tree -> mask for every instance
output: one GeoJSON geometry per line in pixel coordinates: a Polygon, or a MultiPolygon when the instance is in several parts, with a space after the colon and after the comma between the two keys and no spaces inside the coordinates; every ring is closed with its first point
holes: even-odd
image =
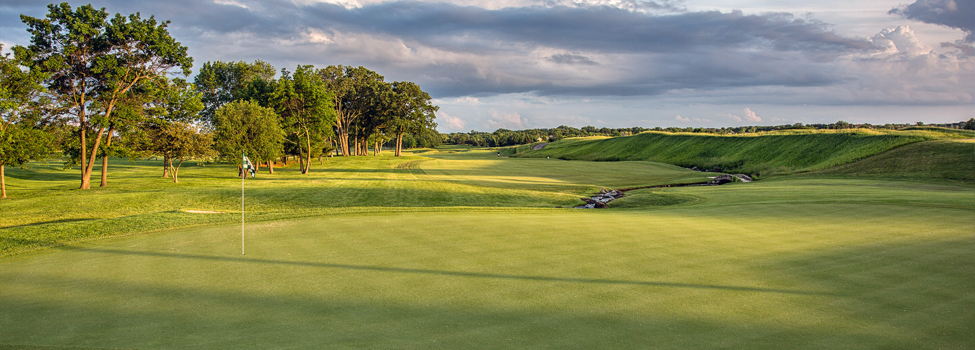
{"type": "Polygon", "coordinates": [[[172,69],[179,68],[184,75],[189,75],[193,59],[187,56],[187,49],[171,37],[167,29],[169,21],[158,23],[153,16],[143,20],[138,12],[127,17],[117,14],[109,21],[105,8],[97,10],[89,4],[73,10],[68,3],[48,5],[49,14],[43,19],[20,15],[32,37],[29,48],[31,68],[47,74],[46,84],[51,95],[58,103],[66,108],[66,114],[73,116],[73,121],[79,126],[80,150],[82,170],[81,189],[88,189],[95,158],[103,138],[111,127],[114,109],[127,92],[142,81],[170,73],[172,69]],[[89,148],[88,138],[90,130],[94,135],[94,141],[89,148]]]}
{"type": "Polygon", "coordinates": [[[198,129],[189,123],[181,122],[173,122],[154,125],[149,132],[156,152],[164,156],[164,165],[172,176],[173,182],[178,184],[178,172],[184,161],[190,158],[205,157],[211,150],[212,140],[209,134],[200,133],[198,129]]]}
{"type": "MultiPolygon", "coordinates": [[[[45,103],[41,96],[44,89],[40,83],[44,78],[39,72],[26,70],[22,64],[24,60],[4,54],[0,58],[0,198],[7,198],[5,175],[5,166],[17,166],[24,167],[29,161],[40,158],[49,153],[52,136],[40,129],[40,112],[45,103]]],[[[21,48],[18,55],[23,57],[25,53],[21,48]]]]}
{"type": "Polygon", "coordinates": [[[403,136],[407,133],[418,133],[424,129],[436,129],[436,124],[434,121],[435,117],[435,113],[440,107],[430,104],[431,98],[428,93],[422,91],[417,84],[410,82],[393,82],[393,90],[396,95],[394,105],[393,119],[390,123],[390,129],[396,135],[395,152],[395,156],[401,156],[403,136]]]}
{"type": "MultiPolygon", "coordinates": [[[[354,142],[364,141],[369,135],[362,136],[355,133],[356,123],[376,104],[378,92],[382,90],[383,77],[377,73],[362,67],[348,67],[339,65],[318,69],[317,74],[322,78],[326,85],[326,89],[334,94],[333,107],[336,114],[336,132],[340,150],[344,156],[351,155],[349,140],[351,135],[354,142]]],[[[355,150],[357,155],[360,149],[358,145],[355,150]]]]}
{"type": "Polygon", "coordinates": [[[255,91],[268,91],[267,86],[273,79],[277,70],[267,62],[260,60],[256,60],[252,63],[240,62],[229,62],[217,61],[204,63],[194,81],[195,86],[202,94],[202,101],[204,105],[201,115],[206,123],[212,123],[216,110],[226,104],[237,100],[257,98],[266,107],[260,97],[255,95],[255,91]]]}
{"type": "Polygon", "coordinates": [[[272,109],[263,107],[253,101],[238,100],[225,105],[216,111],[214,121],[214,148],[226,158],[236,161],[239,171],[243,152],[253,159],[260,161],[271,161],[281,153],[285,135],[279,123],[279,118],[272,109]]]}
{"type": "Polygon", "coordinates": [[[971,130],[975,130],[975,118],[970,118],[968,121],[964,122],[963,123],[962,128],[965,129],[971,130]]]}
{"type": "Polygon", "coordinates": [[[293,75],[284,69],[272,95],[272,102],[281,118],[283,130],[294,138],[290,141],[296,144],[299,155],[303,160],[301,164],[301,173],[306,175],[309,171],[311,158],[314,152],[321,152],[325,137],[331,136],[332,126],[335,122],[335,112],[333,108],[333,95],[325,89],[325,85],[320,76],[316,75],[311,65],[297,67],[293,75]]]}
{"type": "Polygon", "coordinates": [[[210,135],[200,131],[200,112],[203,108],[200,94],[193,85],[184,80],[161,77],[154,82],[153,100],[149,104],[147,116],[139,123],[140,135],[132,140],[133,147],[145,155],[163,155],[163,177],[172,176],[174,183],[178,183],[178,171],[182,163],[189,158],[200,158],[210,155],[212,140],[210,135]]]}

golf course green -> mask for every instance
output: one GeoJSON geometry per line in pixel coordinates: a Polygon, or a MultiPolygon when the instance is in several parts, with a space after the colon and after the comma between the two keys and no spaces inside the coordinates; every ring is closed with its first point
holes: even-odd
{"type": "MultiPolygon", "coordinates": [[[[53,160],[7,171],[9,198],[0,202],[0,349],[240,349],[244,348],[373,349],[974,349],[975,344],[975,185],[975,144],[970,139],[914,135],[856,135],[835,153],[793,165],[784,157],[742,163],[743,168],[788,174],[717,186],[646,188],[650,186],[708,181],[708,174],[655,160],[604,161],[556,159],[562,155],[611,154],[613,150],[587,145],[585,151],[565,145],[498,158],[496,149],[455,146],[416,150],[403,157],[335,157],[313,165],[310,174],[301,175],[294,164],[245,180],[246,255],[241,255],[241,182],[233,165],[184,165],[178,185],[162,177],[161,161],[112,159],[108,188],[76,191],[78,174],[53,160]],[[638,188],[600,210],[568,209],[602,188],[638,188]],[[852,158],[842,153],[853,149],[865,152],[852,158]]],[[[709,159],[728,165],[769,141],[729,139],[709,159]]],[[[638,138],[659,138],[656,133],[617,138],[629,151],[638,138]]],[[[792,147],[816,136],[798,134],[781,142],[792,147]]],[[[681,136],[677,142],[699,150],[694,141],[681,136]]],[[[842,137],[828,133],[824,145],[842,137]]]]}

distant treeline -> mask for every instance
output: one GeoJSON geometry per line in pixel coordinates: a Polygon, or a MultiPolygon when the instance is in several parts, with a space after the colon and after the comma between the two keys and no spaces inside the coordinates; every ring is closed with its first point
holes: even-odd
{"type": "Polygon", "coordinates": [[[527,144],[537,142],[551,142],[572,137],[603,136],[612,137],[633,135],[648,131],[657,131],[679,133],[697,133],[727,135],[757,133],[784,130],[791,130],[856,129],[877,129],[896,130],[910,127],[925,126],[975,130],[975,118],[963,122],[942,124],[926,124],[919,122],[912,124],[893,124],[875,125],[867,123],[861,124],[854,124],[843,121],[827,124],[804,124],[800,123],[771,126],[748,126],[715,128],[693,127],[663,127],[645,128],[641,127],[621,128],[597,128],[593,126],[578,128],[563,125],[556,128],[547,128],[519,130],[498,129],[493,132],[482,132],[473,130],[467,133],[458,133],[441,134],[442,144],[462,144],[487,147],[497,147],[527,144]]]}

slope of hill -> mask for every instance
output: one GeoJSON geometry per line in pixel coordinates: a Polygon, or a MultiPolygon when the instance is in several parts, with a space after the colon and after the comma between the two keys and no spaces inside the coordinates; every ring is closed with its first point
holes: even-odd
{"type": "Polygon", "coordinates": [[[579,138],[563,140],[549,144],[544,149],[525,151],[515,155],[521,157],[550,157],[559,159],[605,161],[638,160],[662,162],[687,167],[711,168],[716,167],[725,172],[738,172],[765,176],[822,170],[841,165],[851,163],[903,146],[924,141],[972,137],[971,133],[950,133],[938,130],[892,131],[847,130],[843,131],[794,131],[744,136],[728,136],[650,132],[627,137],[607,138],[579,138]]]}
{"type": "Polygon", "coordinates": [[[975,143],[971,140],[960,141],[954,140],[936,140],[906,145],[853,163],[845,164],[836,167],[815,172],[817,174],[896,179],[917,180],[940,179],[975,184],[975,143]]]}

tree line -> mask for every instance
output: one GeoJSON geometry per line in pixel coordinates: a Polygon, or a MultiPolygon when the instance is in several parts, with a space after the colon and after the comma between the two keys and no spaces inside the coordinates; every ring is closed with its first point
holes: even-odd
{"type": "Polygon", "coordinates": [[[383,76],[363,67],[334,65],[323,68],[300,64],[292,71],[276,68],[266,62],[205,62],[192,82],[178,77],[190,77],[193,61],[186,48],[168,33],[168,21],[158,21],[152,16],[143,19],[140,14],[110,16],[105,8],[97,9],[89,5],[72,8],[68,3],[50,4],[45,18],[20,15],[31,37],[30,45],[12,47],[12,53],[0,57],[0,198],[6,198],[4,167],[25,165],[30,161],[64,154],[67,158],[66,167],[81,167],[81,189],[89,189],[96,159],[101,158],[101,186],[107,186],[109,157],[136,157],[159,156],[163,158],[163,175],[178,183],[178,170],[185,159],[224,159],[240,165],[243,153],[272,172],[275,161],[295,157],[303,174],[308,174],[313,158],[335,155],[350,156],[378,155],[388,142],[399,157],[404,144],[415,147],[420,139],[432,144],[441,142],[434,119],[438,107],[431,104],[431,97],[416,84],[408,81],[386,82],[383,76]]]}
{"type": "MultiPolygon", "coordinates": [[[[821,124],[804,124],[800,123],[771,126],[747,126],[714,128],[694,127],[662,127],[646,128],[642,127],[622,128],[598,128],[591,126],[576,128],[564,125],[548,129],[544,128],[520,130],[497,129],[493,132],[470,131],[466,133],[460,132],[445,134],[440,134],[442,142],[446,144],[467,145],[487,147],[498,147],[519,145],[540,142],[552,142],[566,138],[573,137],[603,136],[614,137],[632,135],[647,131],[694,133],[700,133],[724,135],[744,134],[786,130],[858,129],[856,128],[893,130],[916,126],[925,126],[922,122],[911,124],[895,124],[873,125],[868,123],[856,124],[841,121],[835,123],[821,124]]],[[[956,123],[928,124],[926,126],[931,126],[955,129],[962,129],[975,130],[975,117],[970,120],[956,123]]]]}

